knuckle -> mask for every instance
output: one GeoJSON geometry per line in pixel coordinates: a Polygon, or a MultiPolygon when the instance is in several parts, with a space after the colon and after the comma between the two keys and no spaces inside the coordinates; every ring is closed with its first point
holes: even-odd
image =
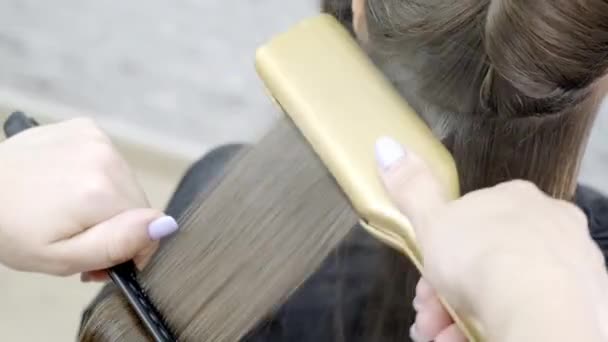
{"type": "Polygon", "coordinates": [[[108,168],[112,168],[119,164],[121,160],[117,153],[114,149],[112,145],[104,142],[97,141],[89,145],[89,153],[91,160],[92,158],[93,165],[97,165],[99,167],[104,170],[108,168]]]}
{"type": "Polygon", "coordinates": [[[509,190],[516,193],[528,195],[534,195],[542,193],[540,190],[534,183],[527,180],[512,180],[514,181],[507,182],[504,186],[509,190]]]}
{"type": "Polygon", "coordinates": [[[525,180],[514,180],[499,184],[492,188],[487,189],[486,195],[496,201],[512,209],[515,208],[520,208],[523,206],[528,206],[534,203],[538,205],[540,199],[547,196],[532,182],[525,180]]]}
{"type": "Polygon", "coordinates": [[[584,211],[574,204],[564,200],[554,199],[551,204],[553,205],[546,208],[551,211],[551,215],[561,218],[562,224],[566,230],[582,236],[588,236],[588,219],[584,211]]]}
{"type": "Polygon", "coordinates": [[[601,270],[605,270],[608,265],[607,263],[607,259],[603,252],[597,246],[594,242],[593,244],[593,248],[591,248],[591,256],[592,262],[594,262],[601,270]]]}
{"type": "Polygon", "coordinates": [[[584,226],[588,226],[588,218],[584,211],[582,209],[575,205],[570,203],[567,203],[567,205],[566,210],[569,215],[574,218],[575,222],[579,225],[584,226]]]}
{"type": "Polygon", "coordinates": [[[98,141],[109,142],[109,139],[94,119],[86,117],[79,118],[73,119],[73,122],[78,129],[81,134],[88,139],[98,141]]]}
{"type": "Polygon", "coordinates": [[[106,176],[101,173],[97,173],[93,175],[86,178],[86,185],[82,186],[81,200],[86,201],[85,203],[92,203],[99,202],[106,203],[108,199],[111,199],[112,195],[113,184],[106,176]]]}

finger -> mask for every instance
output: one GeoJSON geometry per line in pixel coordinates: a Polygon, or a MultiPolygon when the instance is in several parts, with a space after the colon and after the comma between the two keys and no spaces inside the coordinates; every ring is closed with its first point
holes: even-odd
{"type": "Polygon", "coordinates": [[[437,297],[431,297],[422,303],[417,315],[415,324],[417,328],[418,333],[421,338],[427,338],[430,342],[445,329],[450,326],[453,322],[449,314],[442,305],[437,297]]]}
{"type": "Polygon", "coordinates": [[[158,242],[150,244],[143,249],[138,252],[132,259],[135,265],[138,270],[142,270],[151,260],[154,254],[157,250],[159,246],[158,242]]]}
{"type": "Polygon", "coordinates": [[[429,283],[423,278],[421,278],[416,286],[416,290],[415,297],[413,301],[413,306],[416,312],[417,312],[423,309],[423,306],[427,301],[436,297],[436,293],[429,283]]]}
{"type": "MultiPolygon", "coordinates": [[[[158,247],[158,243],[152,243],[150,245],[133,257],[133,261],[138,269],[141,270],[148,264],[158,247]]],[[[81,281],[85,283],[92,282],[106,282],[110,280],[108,270],[98,270],[86,272],[81,274],[81,281]]]]}
{"type": "Polygon", "coordinates": [[[417,234],[424,241],[424,232],[420,227],[422,222],[439,208],[447,203],[448,199],[440,183],[435,178],[425,162],[413,153],[407,153],[401,145],[393,139],[385,137],[379,139],[376,144],[376,154],[378,163],[381,169],[381,178],[390,195],[400,209],[412,223],[417,234]]]}
{"type": "Polygon", "coordinates": [[[106,157],[107,161],[106,162],[107,166],[105,172],[112,181],[115,189],[119,189],[123,197],[128,200],[128,203],[145,208],[150,207],[148,198],[146,194],[138,181],[134,171],[126,160],[116,152],[114,145],[110,141],[108,145],[111,152],[108,152],[106,157]]]}
{"type": "Polygon", "coordinates": [[[149,260],[149,256],[142,254],[151,254],[155,250],[159,240],[175,232],[178,228],[176,221],[172,218],[152,209],[136,209],[125,212],[95,226],[69,239],[58,242],[50,247],[58,262],[71,269],[65,269],[60,273],[75,273],[106,269],[137,257],[140,262],[149,260]]]}
{"type": "Polygon", "coordinates": [[[409,332],[410,338],[413,342],[428,342],[433,340],[431,339],[421,337],[418,331],[416,324],[412,325],[409,332]]]}
{"type": "Polygon", "coordinates": [[[416,298],[418,298],[423,301],[424,301],[432,297],[436,296],[435,290],[432,287],[428,281],[427,281],[423,278],[421,278],[418,283],[416,287],[416,298]]]}
{"type": "Polygon", "coordinates": [[[585,212],[578,206],[570,202],[563,200],[554,200],[553,203],[557,206],[559,206],[563,209],[559,212],[572,223],[566,226],[574,227],[587,227],[589,218],[585,212]]]}
{"type": "Polygon", "coordinates": [[[467,338],[465,336],[455,323],[453,324],[444,330],[436,337],[435,342],[467,342],[467,338]]]}

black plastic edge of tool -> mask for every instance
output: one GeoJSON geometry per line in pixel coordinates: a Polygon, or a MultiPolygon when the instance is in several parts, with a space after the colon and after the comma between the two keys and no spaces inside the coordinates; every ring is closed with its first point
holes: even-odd
{"type": "MultiPolygon", "coordinates": [[[[150,335],[154,338],[155,342],[176,342],[177,340],[168,328],[162,317],[149,299],[137,280],[136,268],[133,262],[126,262],[126,263],[113,267],[108,272],[110,277],[126,298],[150,335]]],[[[40,125],[35,120],[29,117],[24,112],[16,111],[9,116],[3,125],[3,129],[7,138],[9,138],[26,130],[40,125]]]]}
{"type": "Polygon", "coordinates": [[[110,277],[116,285],[122,291],[149,333],[153,337],[156,342],[173,342],[177,341],[172,333],[168,328],[161,316],[139,284],[136,277],[135,265],[130,261],[112,268],[109,273],[110,277]]]}
{"type": "Polygon", "coordinates": [[[34,127],[40,125],[35,120],[26,116],[23,112],[18,111],[11,114],[3,124],[3,129],[7,138],[9,138],[23,131],[34,127]]]}

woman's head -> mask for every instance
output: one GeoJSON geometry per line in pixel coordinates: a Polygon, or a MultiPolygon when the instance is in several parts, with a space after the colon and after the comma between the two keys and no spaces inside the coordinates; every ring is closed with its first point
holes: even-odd
{"type": "Polygon", "coordinates": [[[606,84],[604,77],[608,68],[608,2],[601,0],[447,0],[329,0],[324,2],[324,9],[334,13],[344,21],[350,20],[354,31],[363,46],[411,104],[452,151],[458,162],[465,191],[513,178],[528,178],[556,197],[570,197],[574,190],[574,183],[587,134],[606,84]],[[352,6],[352,18],[343,14],[347,6],[352,6]]]}

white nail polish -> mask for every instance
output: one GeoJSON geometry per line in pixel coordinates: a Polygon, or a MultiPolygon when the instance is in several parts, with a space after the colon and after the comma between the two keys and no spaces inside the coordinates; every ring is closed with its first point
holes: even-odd
{"type": "Polygon", "coordinates": [[[413,324],[410,329],[410,337],[412,341],[417,342],[423,342],[419,337],[417,331],[416,326],[417,325],[413,324]]]}
{"type": "Polygon", "coordinates": [[[417,313],[419,311],[421,306],[420,301],[421,300],[417,297],[415,297],[412,303],[413,307],[417,313]]]}
{"type": "Polygon", "coordinates": [[[375,148],[376,150],[376,157],[379,164],[383,169],[388,169],[405,156],[405,151],[399,142],[393,139],[388,137],[380,137],[376,142],[375,148]]]}

